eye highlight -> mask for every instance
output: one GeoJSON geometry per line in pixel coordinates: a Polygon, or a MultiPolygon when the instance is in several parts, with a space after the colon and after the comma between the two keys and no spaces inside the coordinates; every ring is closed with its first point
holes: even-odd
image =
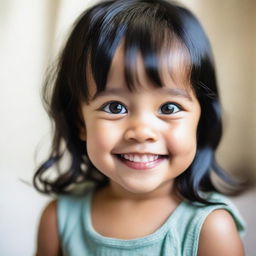
{"type": "Polygon", "coordinates": [[[166,103],[161,106],[159,111],[161,114],[168,115],[177,113],[181,111],[182,109],[178,104],[172,103],[168,102],[170,103],[166,103]]]}
{"type": "Polygon", "coordinates": [[[111,101],[113,102],[109,102],[104,105],[101,109],[106,112],[108,113],[115,114],[123,114],[127,113],[127,110],[123,104],[117,101],[111,101]]]}

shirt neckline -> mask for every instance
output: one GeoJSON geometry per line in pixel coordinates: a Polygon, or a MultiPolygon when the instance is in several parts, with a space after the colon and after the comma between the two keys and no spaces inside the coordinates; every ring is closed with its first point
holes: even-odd
{"type": "Polygon", "coordinates": [[[88,238],[90,238],[96,243],[108,246],[123,248],[132,247],[130,246],[134,247],[132,248],[145,246],[151,244],[157,241],[165,236],[167,232],[171,232],[171,228],[174,224],[176,217],[185,205],[186,201],[184,200],[178,204],[178,205],[163,224],[154,232],[146,236],[132,239],[123,239],[108,237],[102,235],[95,230],[92,224],[91,211],[92,207],[92,200],[94,189],[92,189],[88,194],[86,198],[86,202],[84,205],[85,208],[84,221],[86,227],[86,231],[88,238]]]}

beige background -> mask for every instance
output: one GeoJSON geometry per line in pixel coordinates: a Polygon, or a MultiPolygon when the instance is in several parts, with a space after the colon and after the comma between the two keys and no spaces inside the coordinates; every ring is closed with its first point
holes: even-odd
{"type": "MultiPolygon", "coordinates": [[[[50,198],[38,194],[31,186],[24,183],[24,181],[30,183],[36,164],[47,151],[48,140],[50,128],[48,119],[41,105],[39,92],[44,71],[52,58],[56,53],[74,18],[89,4],[94,1],[84,0],[0,0],[0,137],[0,256],[33,255],[35,247],[36,230],[41,210],[50,198]],[[34,153],[39,144],[40,149],[37,159],[34,159],[34,153]]],[[[252,0],[183,0],[182,2],[192,10],[199,17],[208,33],[214,50],[224,112],[225,122],[225,128],[224,137],[218,152],[218,159],[225,168],[244,177],[250,177],[250,181],[255,180],[256,160],[256,113],[256,1],[252,0]]],[[[255,242],[256,220],[256,188],[251,189],[234,200],[247,222],[248,226],[247,234],[244,239],[246,255],[253,256],[256,250],[255,242]]]]}

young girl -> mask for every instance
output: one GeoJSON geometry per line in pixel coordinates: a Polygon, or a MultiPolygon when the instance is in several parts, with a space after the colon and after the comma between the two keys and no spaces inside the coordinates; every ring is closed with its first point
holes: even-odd
{"type": "Polygon", "coordinates": [[[46,162],[41,165],[34,177],[34,184],[39,191],[50,194],[62,194],[58,199],[50,203],[43,212],[39,228],[37,256],[68,255],[77,256],[88,255],[133,255],[214,256],[218,255],[233,256],[244,256],[242,243],[239,235],[244,231],[244,224],[237,210],[229,200],[218,192],[213,183],[211,173],[215,171],[225,182],[232,182],[217,164],[215,158],[215,151],[220,141],[222,132],[221,113],[211,49],[207,38],[197,19],[186,9],[166,0],[109,0],[97,4],[82,14],[77,21],[60,57],[54,79],[47,79],[44,93],[50,115],[54,122],[54,135],[51,154],[46,162]],[[56,165],[59,171],[57,177],[49,179],[48,169],[56,165]],[[70,155],[70,165],[61,161],[66,152],[70,155]],[[53,88],[48,86],[53,82],[53,88]]]}

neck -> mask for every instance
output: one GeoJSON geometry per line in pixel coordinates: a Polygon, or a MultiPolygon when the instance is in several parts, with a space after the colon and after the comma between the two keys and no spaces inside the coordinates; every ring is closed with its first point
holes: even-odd
{"type": "Polygon", "coordinates": [[[163,199],[171,199],[175,201],[181,201],[181,198],[179,197],[177,192],[173,183],[164,184],[160,187],[153,191],[152,191],[145,193],[134,193],[127,190],[118,184],[113,181],[110,181],[110,184],[106,187],[104,189],[104,194],[112,199],[125,201],[138,202],[154,200],[163,199]]]}

